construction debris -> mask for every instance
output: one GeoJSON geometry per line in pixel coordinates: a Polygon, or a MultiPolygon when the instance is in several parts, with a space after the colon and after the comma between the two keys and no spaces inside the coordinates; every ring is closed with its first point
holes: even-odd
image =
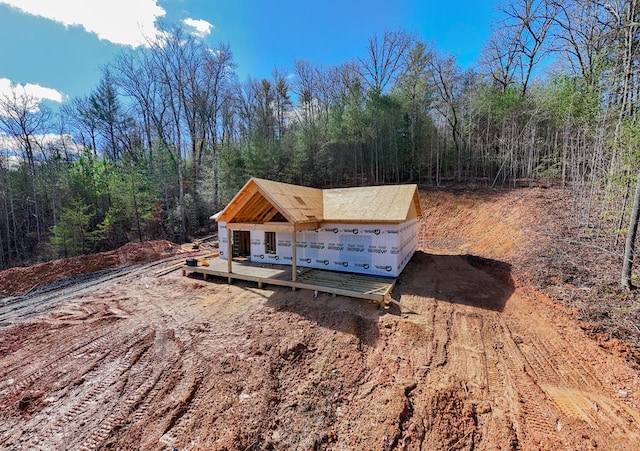
{"type": "Polygon", "coordinates": [[[209,236],[194,240],[191,242],[182,244],[181,247],[183,251],[187,252],[203,250],[208,249],[218,249],[217,233],[209,236]]]}

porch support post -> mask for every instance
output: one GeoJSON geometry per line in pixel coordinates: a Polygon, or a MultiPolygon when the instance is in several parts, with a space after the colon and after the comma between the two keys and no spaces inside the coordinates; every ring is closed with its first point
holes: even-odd
{"type": "Polygon", "coordinates": [[[227,227],[227,258],[228,264],[227,262],[229,276],[228,277],[228,283],[230,284],[232,283],[232,279],[231,275],[232,271],[232,262],[233,254],[232,256],[233,248],[232,244],[233,236],[233,230],[231,230],[227,227]]]}
{"type": "MultiPolygon", "coordinates": [[[[295,223],[293,228],[292,235],[292,281],[296,283],[297,271],[297,247],[296,230],[295,223]]],[[[294,289],[295,291],[295,286],[294,289]]]]}

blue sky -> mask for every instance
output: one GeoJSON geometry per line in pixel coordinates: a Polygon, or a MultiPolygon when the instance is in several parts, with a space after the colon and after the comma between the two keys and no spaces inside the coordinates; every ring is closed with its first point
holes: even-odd
{"type": "Polygon", "coordinates": [[[441,0],[371,1],[327,0],[318,2],[235,0],[0,0],[0,93],[17,88],[26,90],[35,96],[59,102],[72,97],[89,94],[99,81],[101,69],[118,51],[129,46],[144,45],[143,35],[151,36],[158,21],[173,23],[182,22],[212,45],[219,42],[228,43],[233,54],[240,79],[269,77],[275,67],[288,72],[297,58],[326,66],[336,65],[366,55],[367,41],[376,33],[400,29],[415,33],[422,40],[456,56],[463,68],[475,63],[497,17],[498,0],[460,0],[448,2],[441,0]]]}

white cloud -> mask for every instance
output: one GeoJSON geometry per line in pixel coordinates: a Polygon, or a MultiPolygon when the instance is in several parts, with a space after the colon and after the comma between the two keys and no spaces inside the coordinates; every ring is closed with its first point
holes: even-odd
{"type": "Polygon", "coordinates": [[[10,80],[6,78],[0,78],[0,96],[11,96],[15,91],[17,95],[26,94],[32,96],[38,103],[44,99],[62,103],[65,97],[62,93],[52,88],[45,87],[35,84],[28,83],[24,85],[20,84],[15,84],[10,80]]]}
{"type": "Polygon", "coordinates": [[[123,45],[138,46],[147,44],[145,37],[153,38],[159,33],[155,23],[158,18],[165,16],[166,11],[157,4],[157,0],[13,0],[0,0],[0,2],[9,5],[26,13],[49,19],[67,26],[81,26],[88,32],[96,34],[100,39],[123,45]]]}
{"type": "Polygon", "coordinates": [[[7,134],[0,133],[0,150],[8,150],[8,149],[12,150],[19,149],[20,145],[19,146],[19,142],[16,138],[5,135],[7,134]]]}
{"type": "MultiPolygon", "coordinates": [[[[23,160],[20,156],[13,154],[11,154],[7,153],[7,155],[3,155],[0,157],[5,167],[9,169],[13,169],[17,168],[22,161],[23,160]]],[[[2,139],[0,136],[0,145],[2,145],[2,139]]]]}
{"type": "MultiPolygon", "coordinates": [[[[32,142],[35,151],[41,153],[36,155],[37,160],[44,154],[50,155],[53,149],[57,149],[61,151],[66,151],[66,154],[74,157],[80,155],[84,149],[82,145],[76,142],[72,136],[68,134],[56,134],[48,133],[46,134],[37,134],[32,136],[32,142]]],[[[4,157],[7,165],[12,168],[23,160],[20,150],[22,147],[22,142],[17,138],[0,133],[0,157],[4,157]]]]}
{"type": "Polygon", "coordinates": [[[188,18],[183,20],[184,24],[193,29],[193,34],[199,37],[203,38],[210,34],[212,29],[214,26],[210,23],[206,21],[201,19],[196,19],[188,18]]]}
{"type": "Polygon", "coordinates": [[[40,149],[45,153],[50,154],[52,149],[65,150],[68,155],[73,156],[78,156],[83,152],[84,148],[81,144],[76,142],[72,135],[68,134],[57,134],[47,133],[49,134],[37,135],[36,140],[40,149]]]}

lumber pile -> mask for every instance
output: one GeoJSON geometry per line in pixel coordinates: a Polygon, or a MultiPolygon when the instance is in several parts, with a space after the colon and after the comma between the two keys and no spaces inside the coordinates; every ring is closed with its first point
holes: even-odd
{"type": "Polygon", "coordinates": [[[195,240],[193,242],[181,244],[182,251],[189,252],[203,250],[210,250],[217,249],[218,246],[217,235],[211,235],[206,237],[195,240]]]}

